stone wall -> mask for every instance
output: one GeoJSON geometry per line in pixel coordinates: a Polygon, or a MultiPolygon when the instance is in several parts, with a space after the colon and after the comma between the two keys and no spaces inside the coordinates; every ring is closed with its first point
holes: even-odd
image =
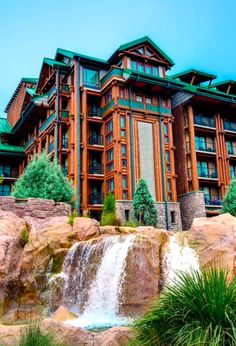
{"type": "Polygon", "coordinates": [[[204,198],[204,193],[200,191],[196,191],[198,192],[192,192],[179,196],[181,214],[182,220],[183,230],[189,230],[191,226],[194,219],[194,218],[205,217],[206,215],[205,205],[204,198]]]}
{"type": "MultiPolygon", "coordinates": [[[[181,216],[179,203],[172,202],[168,202],[167,204],[168,210],[168,218],[169,230],[181,230],[182,228],[181,216]]],[[[117,215],[123,223],[124,222],[126,221],[125,215],[128,211],[129,216],[129,220],[133,218],[133,210],[132,201],[121,200],[117,201],[116,200],[117,211],[117,215]]],[[[158,214],[158,223],[157,227],[161,229],[166,229],[167,227],[166,223],[165,210],[165,203],[163,202],[157,202],[156,205],[157,210],[158,214]]]]}
{"type": "Polygon", "coordinates": [[[66,203],[57,203],[52,200],[42,199],[31,198],[27,199],[16,199],[13,197],[4,197],[0,196],[0,209],[6,211],[10,211],[14,213],[20,217],[29,216],[38,218],[43,219],[47,217],[56,216],[68,216],[71,212],[71,206],[66,203]]]}

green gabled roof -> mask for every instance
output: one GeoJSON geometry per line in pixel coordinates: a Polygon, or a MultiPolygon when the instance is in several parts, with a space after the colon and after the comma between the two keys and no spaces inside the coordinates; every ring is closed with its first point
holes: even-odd
{"type": "Polygon", "coordinates": [[[83,60],[93,62],[104,64],[106,64],[106,61],[102,59],[96,58],[89,56],[81,54],[80,54],[76,52],[71,51],[60,48],[58,48],[56,52],[55,58],[56,60],[59,54],[60,54],[67,57],[71,59],[75,59],[73,58],[78,57],[83,60]]]}
{"type": "Polygon", "coordinates": [[[23,77],[21,80],[22,83],[26,83],[35,84],[36,85],[38,81],[38,78],[23,77]]]}
{"type": "Polygon", "coordinates": [[[197,85],[206,81],[210,81],[216,78],[218,76],[211,74],[207,73],[194,69],[190,69],[173,75],[171,76],[170,77],[174,79],[179,79],[182,81],[186,83],[190,83],[192,78],[195,74],[196,77],[195,78],[196,83],[193,84],[197,85]]]}
{"type": "Polygon", "coordinates": [[[12,103],[16,97],[23,83],[27,83],[36,85],[38,82],[38,78],[24,77],[23,77],[19,83],[6,107],[5,112],[7,112],[10,107],[12,103]]]}
{"type": "Polygon", "coordinates": [[[3,133],[10,133],[11,131],[11,127],[7,119],[8,118],[0,118],[0,134],[3,133]]]}
{"type": "Polygon", "coordinates": [[[222,92],[230,94],[236,95],[236,81],[234,80],[225,80],[227,81],[223,81],[216,83],[212,84],[211,88],[214,88],[222,92]]]}
{"type": "Polygon", "coordinates": [[[116,50],[108,60],[108,62],[111,62],[118,53],[124,50],[126,50],[136,46],[143,43],[148,43],[161,55],[166,59],[171,66],[175,65],[174,64],[173,60],[162,51],[148,36],[143,36],[145,37],[140,38],[122,45],[116,50]]]}
{"type": "Polygon", "coordinates": [[[46,58],[46,56],[43,60],[43,64],[44,63],[54,68],[55,67],[61,67],[68,68],[68,66],[67,65],[63,63],[50,58],[46,58]]]}

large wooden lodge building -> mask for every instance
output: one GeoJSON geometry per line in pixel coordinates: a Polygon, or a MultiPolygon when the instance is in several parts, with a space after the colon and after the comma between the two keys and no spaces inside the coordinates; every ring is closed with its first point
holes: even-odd
{"type": "Polygon", "coordinates": [[[230,80],[218,83],[213,82],[216,76],[195,70],[190,70],[174,75],[169,72],[174,63],[148,36],[137,40],[120,46],[108,60],[102,60],[62,49],[58,49],[54,59],[44,58],[41,70],[38,78],[22,78],[6,108],[7,118],[0,118],[0,176],[4,176],[4,181],[0,188],[0,195],[10,195],[12,182],[24,171],[33,154],[45,151],[50,157],[58,159],[64,172],[73,182],[76,190],[78,206],[81,212],[89,211],[95,218],[100,216],[105,195],[113,192],[117,201],[117,212],[124,221],[132,217],[132,200],[137,182],[142,176],[147,182],[151,193],[157,205],[160,226],[169,229],[187,229],[195,216],[212,215],[219,213],[221,202],[231,178],[236,175],[236,98],[236,82],[230,80]]]}

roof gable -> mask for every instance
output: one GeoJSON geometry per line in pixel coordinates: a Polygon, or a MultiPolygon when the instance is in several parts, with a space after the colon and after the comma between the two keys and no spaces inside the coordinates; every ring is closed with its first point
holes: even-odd
{"type": "Polygon", "coordinates": [[[149,59],[155,60],[162,63],[167,65],[170,67],[174,65],[174,64],[173,60],[168,57],[148,36],[145,36],[141,38],[122,45],[118,48],[115,52],[107,61],[111,63],[121,52],[127,52],[127,51],[132,54],[149,59]]]}
{"type": "Polygon", "coordinates": [[[199,85],[202,83],[210,81],[210,82],[217,77],[215,75],[207,73],[194,69],[190,69],[185,71],[184,71],[171,76],[171,78],[180,80],[180,81],[193,85],[199,85]]]}

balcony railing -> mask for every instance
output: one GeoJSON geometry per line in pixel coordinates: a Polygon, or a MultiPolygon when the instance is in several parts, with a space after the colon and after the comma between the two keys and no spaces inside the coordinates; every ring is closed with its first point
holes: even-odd
{"type": "Polygon", "coordinates": [[[236,132],[236,124],[235,122],[225,121],[224,122],[224,129],[227,131],[236,132]]]}
{"type": "Polygon", "coordinates": [[[215,120],[213,118],[207,117],[194,116],[194,124],[197,125],[208,127],[215,128],[215,120]]]}
{"type": "Polygon", "coordinates": [[[212,141],[205,140],[195,139],[196,146],[196,150],[200,151],[209,152],[215,153],[216,152],[215,145],[212,141]]]}
{"type": "Polygon", "coordinates": [[[96,174],[100,175],[104,173],[103,166],[101,163],[95,163],[97,164],[93,164],[89,165],[89,173],[92,174],[96,174]]]}
{"type": "Polygon", "coordinates": [[[214,194],[205,194],[204,192],[204,200],[206,205],[211,206],[209,205],[214,206],[221,206],[222,202],[219,196],[220,195],[214,194]]]}
{"type": "Polygon", "coordinates": [[[112,76],[114,76],[122,77],[123,76],[123,72],[122,69],[118,68],[114,67],[116,68],[114,68],[111,70],[102,78],[101,83],[102,87],[112,76]]]}
{"type": "Polygon", "coordinates": [[[236,145],[230,144],[225,143],[227,144],[228,154],[231,155],[236,156],[236,145]]]}
{"type": "Polygon", "coordinates": [[[49,143],[48,151],[48,155],[49,154],[54,151],[54,141],[53,141],[49,143]]]}
{"type": "Polygon", "coordinates": [[[19,174],[19,172],[17,168],[14,168],[10,166],[1,166],[0,164],[0,177],[9,178],[14,178],[14,179],[18,178],[19,174]]]}
{"type": "Polygon", "coordinates": [[[62,138],[62,149],[68,149],[68,138],[62,138]]]}
{"type": "Polygon", "coordinates": [[[48,93],[48,98],[50,99],[52,95],[54,95],[56,92],[56,86],[53,86],[48,93]]]}
{"type": "Polygon", "coordinates": [[[103,138],[103,136],[99,134],[95,135],[93,135],[89,137],[89,144],[92,145],[103,145],[104,141],[103,138]]]}
{"type": "Polygon", "coordinates": [[[24,148],[28,148],[29,146],[33,144],[35,137],[34,139],[34,135],[25,143],[24,148]]]}
{"type": "Polygon", "coordinates": [[[104,198],[104,194],[102,193],[93,193],[89,195],[89,204],[91,205],[100,204],[98,205],[103,204],[104,198]]]}
{"type": "Polygon", "coordinates": [[[202,178],[217,179],[218,175],[216,169],[214,168],[206,168],[198,167],[198,176],[202,178]]]}
{"type": "Polygon", "coordinates": [[[39,129],[39,133],[43,132],[52,122],[55,118],[55,112],[53,113],[49,116],[50,117],[46,119],[39,129]]]}
{"type": "Polygon", "coordinates": [[[114,106],[115,102],[114,99],[110,100],[106,105],[106,106],[102,108],[102,113],[104,113],[114,106]]]}
{"type": "Polygon", "coordinates": [[[102,115],[102,111],[100,106],[96,105],[89,105],[89,108],[88,115],[92,117],[101,117],[102,115]]]}

